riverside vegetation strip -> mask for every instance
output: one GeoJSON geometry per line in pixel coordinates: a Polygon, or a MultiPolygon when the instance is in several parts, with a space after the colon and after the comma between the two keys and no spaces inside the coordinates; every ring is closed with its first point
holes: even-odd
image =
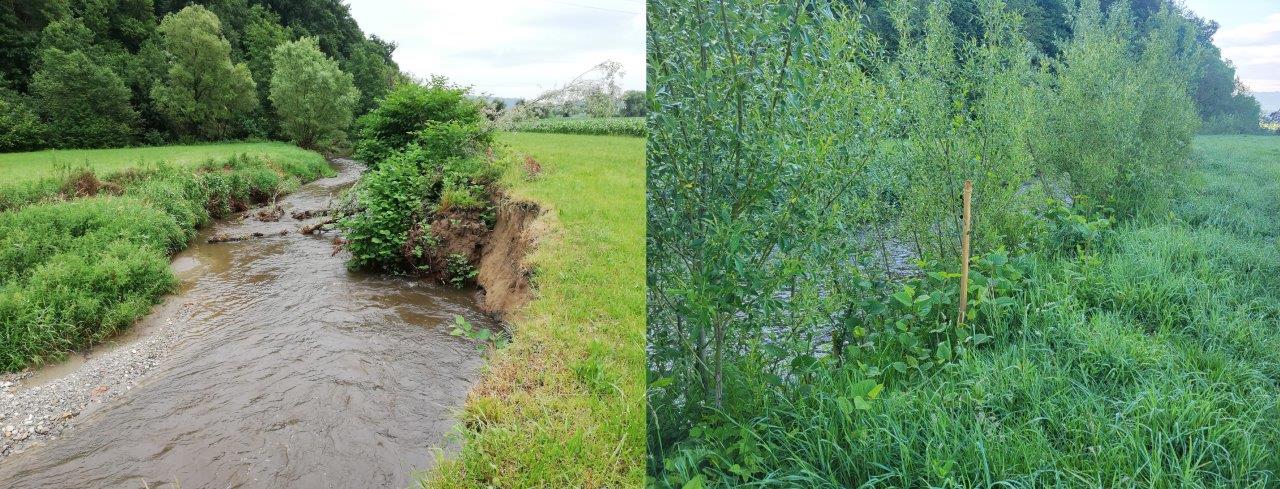
{"type": "MultiPolygon", "coordinates": [[[[333,173],[324,158],[313,152],[296,152],[296,148],[254,156],[245,155],[184,166],[158,165],[150,168],[125,170],[100,176],[88,168],[64,177],[36,181],[34,188],[58,189],[51,194],[33,193],[29,202],[13,202],[10,209],[0,214],[0,364],[0,371],[14,371],[59,359],[66,351],[103,340],[147,313],[160,298],[171,291],[176,283],[168,264],[170,255],[186,247],[198,229],[209,221],[286,194],[302,182],[333,173]]],[[[21,156],[8,155],[17,162],[21,156]]],[[[0,193],[13,194],[3,187],[0,193]]]]}
{"type": "Polygon", "coordinates": [[[1126,2],[1080,1],[1068,33],[1049,50],[1035,51],[1014,2],[887,2],[865,8],[827,1],[710,3],[650,1],[649,80],[658,104],[650,114],[648,260],[648,482],[660,487],[1273,487],[1280,475],[1277,334],[1277,154],[1280,138],[1194,138],[1202,121],[1195,104],[1197,68],[1219,53],[1198,36],[1201,24],[1174,5],[1130,11],[1126,2]],[[962,195],[967,180],[973,183],[973,242],[967,310],[958,310],[962,195]],[[906,242],[921,262],[904,278],[887,267],[890,242],[906,242]]]}
{"type": "Polygon", "coordinates": [[[644,138],[506,133],[497,138],[515,152],[530,155],[542,164],[543,173],[530,180],[522,166],[512,166],[501,181],[512,198],[532,200],[551,212],[556,229],[542,239],[530,260],[535,270],[536,298],[513,318],[514,339],[508,347],[494,353],[479,385],[474,389],[462,414],[464,442],[461,454],[445,462],[424,480],[427,487],[473,487],[477,486],[630,487],[643,484],[644,391],[640,374],[644,360],[645,311],[644,304],[644,138]]]}

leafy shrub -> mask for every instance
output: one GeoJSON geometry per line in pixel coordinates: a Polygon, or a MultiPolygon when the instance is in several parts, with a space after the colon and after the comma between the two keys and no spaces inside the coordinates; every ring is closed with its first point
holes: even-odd
{"type": "Polygon", "coordinates": [[[1125,4],[1119,4],[1104,15],[1096,0],[1083,1],[1074,25],[1075,36],[1064,46],[1062,58],[1055,64],[1054,90],[1045,93],[1049,116],[1038,152],[1050,168],[1068,176],[1074,193],[1085,194],[1098,203],[1114,209],[1120,217],[1135,216],[1144,204],[1158,203],[1186,171],[1191,140],[1200,122],[1189,94],[1189,82],[1178,52],[1176,24],[1170,11],[1163,12],[1159,27],[1142,38],[1136,35],[1125,4]]]}
{"type": "Polygon", "coordinates": [[[348,242],[347,249],[353,254],[350,264],[353,268],[396,269],[403,260],[403,250],[410,229],[428,216],[425,202],[432,197],[439,183],[439,175],[424,171],[426,163],[420,150],[412,149],[397,154],[383,161],[377,168],[366,173],[354,191],[354,199],[359,209],[356,213],[341,220],[339,224],[348,242]]]}
{"type": "Polygon", "coordinates": [[[472,121],[436,121],[430,121],[416,134],[415,142],[419,148],[425,152],[425,157],[431,161],[440,162],[477,155],[485,148],[489,147],[492,142],[492,132],[487,123],[472,121]]]}
{"type": "Polygon", "coordinates": [[[31,150],[42,147],[45,129],[36,112],[31,106],[29,102],[19,95],[0,88],[0,152],[11,152],[31,150]]]}
{"type": "Polygon", "coordinates": [[[468,89],[451,86],[443,78],[436,78],[424,85],[410,82],[399,84],[381,100],[376,108],[357,120],[358,134],[355,156],[375,167],[395,152],[404,148],[415,141],[430,122],[456,122],[464,125],[483,123],[482,102],[467,98],[468,89]]]}
{"type": "Polygon", "coordinates": [[[556,118],[534,119],[515,124],[512,130],[520,132],[572,134],[595,135],[610,135],[643,137],[647,134],[645,117],[611,117],[609,118],[556,118]]]}

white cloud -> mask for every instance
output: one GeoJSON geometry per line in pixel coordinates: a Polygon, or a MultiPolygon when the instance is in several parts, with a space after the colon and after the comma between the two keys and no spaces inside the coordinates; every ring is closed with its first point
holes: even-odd
{"type": "Polygon", "coordinates": [[[1266,16],[1262,21],[1222,27],[1214,38],[1215,43],[1222,49],[1223,55],[1235,64],[1239,78],[1253,91],[1280,91],[1280,12],[1266,16]]]}
{"type": "Polygon", "coordinates": [[[532,97],[544,90],[566,82],[599,62],[610,59],[622,63],[626,72],[622,85],[628,89],[643,89],[645,84],[645,25],[643,0],[472,0],[463,2],[419,0],[349,0],[352,14],[364,30],[399,44],[394,57],[403,69],[419,76],[435,74],[445,75],[456,82],[475,86],[476,91],[509,97],[532,97]]]}

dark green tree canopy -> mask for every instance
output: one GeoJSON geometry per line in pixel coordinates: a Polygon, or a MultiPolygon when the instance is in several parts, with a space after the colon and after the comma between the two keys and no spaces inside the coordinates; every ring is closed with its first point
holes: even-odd
{"type": "Polygon", "coordinates": [[[170,121],[178,133],[208,139],[228,137],[236,133],[236,120],[257,106],[256,87],[246,64],[232,64],[230,45],[222,35],[221,25],[216,15],[199,5],[185,8],[180,12],[166,16],[159,28],[165,50],[171,63],[165,81],[153,88],[151,95],[157,107],[170,121]]]}
{"type": "MultiPolygon", "coordinates": [[[[395,44],[363,33],[341,0],[23,0],[0,3],[0,87],[13,90],[5,108],[11,116],[0,121],[0,132],[25,133],[31,120],[21,115],[35,110],[32,101],[31,78],[41,65],[42,52],[55,48],[67,53],[79,51],[101,66],[111,69],[130,91],[129,103],[140,116],[130,132],[143,134],[150,144],[188,137],[214,138],[247,136],[266,137],[283,136],[268,94],[273,71],[271,56],[277,46],[304,36],[315,36],[320,49],[350,75],[361,94],[355,114],[368,112],[401,75],[391,56],[395,44]],[[184,98],[173,91],[171,68],[176,61],[159,27],[160,20],[190,7],[213,13],[230,60],[231,72],[240,72],[243,65],[254,85],[251,109],[225,101],[220,105],[239,115],[231,119],[219,115],[203,123],[195,123],[192,115],[175,117],[195,105],[176,103],[184,98]]],[[[220,84],[242,87],[244,78],[236,74],[220,84]]],[[[56,140],[39,140],[41,144],[62,144],[56,140]]]]}

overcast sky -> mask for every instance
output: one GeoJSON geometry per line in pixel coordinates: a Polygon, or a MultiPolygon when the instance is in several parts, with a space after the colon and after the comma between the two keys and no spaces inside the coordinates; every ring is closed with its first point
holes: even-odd
{"type": "Polygon", "coordinates": [[[1237,74],[1252,91],[1280,92],[1280,0],[1184,0],[1185,5],[1201,16],[1217,21],[1221,26],[1214,39],[1215,43],[1222,49],[1224,56],[1232,61],[1237,68],[1237,74]]]}
{"type": "Polygon", "coordinates": [[[623,88],[641,90],[645,88],[645,2],[640,0],[348,0],[353,15],[364,31],[399,44],[394,57],[402,69],[420,77],[436,74],[447,76],[456,83],[474,86],[476,92],[497,96],[530,98],[546,90],[565,83],[602,61],[615,60],[624,65],[623,88]]]}

